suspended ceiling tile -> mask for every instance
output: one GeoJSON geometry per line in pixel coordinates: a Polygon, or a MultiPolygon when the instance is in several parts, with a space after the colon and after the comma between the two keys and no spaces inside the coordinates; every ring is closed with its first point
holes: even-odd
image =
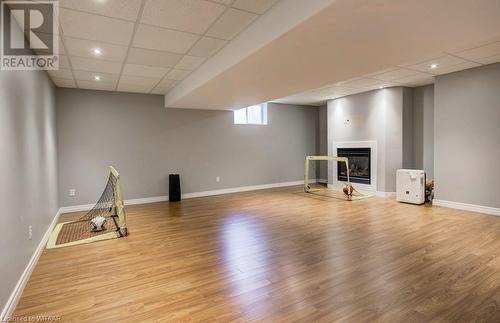
{"type": "Polygon", "coordinates": [[[417,64],[405,66],[410,69],[432,74],[442,74],[442,71],[452,66],[460,64],[467,63],[468,61],[458,57],[450,55],[444,55],[433,59],[424,61],[417,64]]]}
{"type": "Polygon", "coordinates": [[[373,79],[369,78],[358,78],[354,79],[338,83],[338,85],[339,85],[351,88],[362,88],[374,85],[380,84],[380,80],[373,79]]]}
{"type": "Polygon", "coordinates": [[[400,79],[399,78],[397,82],[402,83],[409,86],[418,86],[430,84],[434,83],[434,79],[432,75],[414,74],[416,75],[411,75],[400,79]]]}
{"type": "Polygon", "coordinates": [[[99,72],[95,72],[83,71],[76,70],[73,72],[74,76],[77,81],[88,81],[92,82],[109,83],[115,83],[119,80],[119,75],[117,74],[112,74],[99,72]],[[99,76],[100,80],[96,82],[96,76],[99,76]]]}
{"type": "Polygon", "coordinates": [[[54,78],[55,77],[51,78],[55,85],[58,87],[75,88],[76,86],[76,85],[73,79],[66,79],[54,78]]]}
{"type": "Polygon", "coordinates": [[[183,57],[182,55],[163,51],[152,50],[139,48],[131,48],[128,55],[126,63],[134,64],[152,66],[157,66],[161,67],[168,68],[175,66],[183,57]]]}
{"type": "Polygon", "coordinates": [[[77,84],[79,88],[84,89],[95,90],[114,91],[116,87],[116,83],[108,83],[91,81],[79,80],[77,80],[77,84]]]}
{"type": "Polygon", "coordinates": [[[120,83],[122,83],[134,85],[142,85],[149,86],[152,88],[151,89],[155,86],[160,82],[161,78],[157,77],[158,78],[144,77],[140,76],[122,75],[120,79],[120,83]]]}
{"type": "Polygon", "coordinates": [[[210,27],[206,34],[208,36],[229,40],[233,38],[245,28],[253,22],[258,16],[254,14],[243,11],[230,8],[231,9],[226,10],[222,16],[210,27]]]}
{"type": "Polygon", "coordinates": [[[62,69],[70,69],[70,67],[69,58],[67,56],[63,55],[59,55],[59,68],[62,69]]]}
{"type": "Polygon", "coordinates": [[[179,69],[190,70],[194,70],[200,66],[205,60],[205,58],[186,55],[175,65],[175,68],[179,69]]]}
{"type": "Polygon", "coordinates": [[[97,59],[101,59],[111,61],[117,61],[121,62],[125,59],[127,51],[127,47],[97,41],[87,40],[78,39],[69,37],[65,37],[64,40],[67,50],[68,55],[75,56],[92,58],[97,59]],[[101,52],[101,54],[97,55],[92,51],[95,49],[99,49],[101,52]]]}
{"type": "Polygon", "coordinates": [[[418,75],[420,73],[415,71],[407,69],[401,68],[397,68],[393,70],[372,76],[373,78],[384,81],[395,81],[395,80],[407,77],[414,75],[418,75]]]}
{"type": "Polygon", "coordinates": [[[142,93],[150,93],[152,89],[154,87],[148,84],[130,84],[122,82],[121,81],[118,85],[117,90],[123,92],[142,93]]]}
{"type": "Polygon", "coordinates": [[[48,73],[51,77],[61,79],[73,79],[73,75],[71,69],[65,69],[61,68],[58,70],[49,70],[48,73]]]}
{"type": "Polygon", "coordinates": [[[203,0],[149,0],[146,3],[142,16],[141,23],[163,27],[191,33],[203,34],[214,21],[222,14],[226,7],[223,5],[203,0]]]}
{"type": "Polygon", "coordinates": [[[143,65],[131,64],[125,64],[123,71],[123,75],[140,76],[144,77],[161,78],[165,76],[165,75],[169,70],[168,68],[148,66],[143,65]]]}
{"type": "Polygon", "coordinates": [[[462,57],[469,60],[478,61],[485,58],[494,56],[500,54],[500,42],[496,42],[487,45],[462,51],[456,53],[457,56],[462,57]]]}
{"type": "Polygon", "coordinates": [[[171,88],[178,84],[180,82],[176,80],[172,80],[170,79],[164,78],[158,83],[157,87],[167,88],[171,88]]]}
{"type": "Polygon", "coordinates": [[[186,53],[195,43],[199,38],[199,36],[189,33],[150,26],[143,25],[139,25],[133,44],[134,47],[164,51],[182,54],[186,53]]]}
{"type": "Polygon", "coordinates": [[[142,0],[78,0],[59,0],[59,4],[61,8],[74,9],[100,15],[134,21],[137,19],[142,0]]]}
{"type": "Polygon", "coordinates": [[[236,0],[232,6],[236,8],[241,9],[252,12],[258,14],[262,14],[264,13],[274,5],[278,0],[236,0]]]}
{"type": "Polygon", "coordinates": [[[478,59],[475,60],[482,64],[491,64],[495,63],[500,62],[500,54],[498,55],[496,55],[484,58],[478,59]]]}
{"type": "Polygon", "coordinates": [[[132,37],[134,27],[134,23],[112,18],[105,17],[66,9],[60,8],[60,19],[64,34],[66,36],[111,43],[111,44],[128,45],[132,37]]]}
{"type": "Polygon", "coordinates": [[[440,68],[435,71],[435,73],[439,75],[446,74],[463,70],[476,67],[481,66],[481,64],[472,62],[466,62],[464,63],[458,64],[446,67],[440,68]]]}
{"type": "Polygon", "coordinates": [[[74,69],[77,70],[86,71],[107,73],[114,74],[120,74],[122,64],[118,62],[114,62],[95,59],[76,57],[70,57],[70,60],[74,69]]]}
{"type": "Polygon", "coordinates": [[[176,69],[172,69],[165,77],[167,79],[174,80],[178,80],[178,81],[182,80],[188,76],[191,72],[192,71],[176,69]]]}
{"type": "Polygon", "coordinates": [[[188,54],[190,55],[202,57],[209,57],[213,55],[223,47],[226,45],[227,41],[208,37],[204,37],[198,41],[191,49],[188,54]]]}

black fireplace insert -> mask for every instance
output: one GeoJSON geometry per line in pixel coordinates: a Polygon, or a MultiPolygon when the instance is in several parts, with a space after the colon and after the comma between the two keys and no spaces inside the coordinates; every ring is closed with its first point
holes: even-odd
{"type": "MultiPolygon", "coordinates": [[[[371,184],[371,148],[337,148],[337,156],[342,157],[347,157],[349,162],[349,173],[350,181],[356,183],[371,184]]],[[[347,175],[345,163],[338,162],[337,167],[338,181],[347,181],[347,175]]]]}

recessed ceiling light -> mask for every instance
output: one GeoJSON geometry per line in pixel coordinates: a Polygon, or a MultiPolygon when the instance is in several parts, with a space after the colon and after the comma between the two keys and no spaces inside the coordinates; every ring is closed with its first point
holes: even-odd
{"type": "Polygon", "coordinates": [[[93,54],[97,56],[101,55],[102,54],[102,50],[99,48],[94,48],[92,51],[93,54]]]}
{"type": "Polygon", "coordinates": [[[94,77],[95,81],[100,81],[101,79],[101,77],[97,75],[94,77]]]}
{"type": "Polygon", "coordinates": [[[438,68],[439,65],[437,64],[431,64],[430,67],[431,69],[435,69],[438,68]]]}

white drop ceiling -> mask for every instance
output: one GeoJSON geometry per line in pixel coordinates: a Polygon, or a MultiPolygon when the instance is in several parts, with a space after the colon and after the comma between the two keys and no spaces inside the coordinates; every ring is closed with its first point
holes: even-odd
{"type": "Polygon", "coordinates": [[[59,30],[60,34],[60,70],[48,72],[57,87],[61,87],[160,94],[165,94],[215,54],[274,5],[279,0],[59,0],[60,8],[59,30]],[[96,55],[94,49],[99,49],[101,53],[96,55]]]}
{"type": "Polygon", "coordinates": [[[112,91],[165,94],[165,106],[186,108],[231,109],[266,101],[318,105],[329,99],[389,86],[418,86],[432,83],[434,76],[453,72],[500,61],[500,2],[496,0],[452,1],[421,0],[417,1],[319,0],[310,1],[298,0],[60,0],[60,70],[48,72],[57,86],[112,91]],[[95,48],[101,50],[100,56],[94,53],[95,48]]]}
{"type": "Polygon", "coordinates": [[[416,63],[396,66],[380,71],[308,91],[275,100],[272,102],[292,104],[319,105],[325,104],[327,100],[387,87],[402,86],[415,87],[434,83],[434,76],[451,73],[493,63],[500,62],[500,42],[493,42],[488,44],[459,51],[453,54],[443,53],[437,55],[433,58],[423,60],[416,63]]]}

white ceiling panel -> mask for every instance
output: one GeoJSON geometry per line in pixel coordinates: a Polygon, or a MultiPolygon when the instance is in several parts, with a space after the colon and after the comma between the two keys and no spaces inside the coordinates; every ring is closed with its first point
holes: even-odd
{"type": "Polygon", "coordinates": [[[53,77],[52,76],[52,80],[57,87],[63,87],[72,88],[76,87],[76,85],[73,79],[61,79],[53,77]]]}
{"type": "Polygon", "coordinates": [[[218,3],[222,4],[227,5],[231,4],[231,2],[235,1],[233,0],[208,0],[216,3],[218,3]]]}
{"type": "Polygon", "coordinates": [[[58,38],[59,46],[59,54],[62,55],[66,55],[66,52],[65,47],[62,40],[62,36],[54,36],[58,38]]]}
{"type": "Polygon", "coordinates": [[[208,36],[229,40],[233,38],[245,28],[253,22],[258,16],[254,14],[239,10],[233,9],[232,8],[225,11],[223,15],[210,27],[206,34],[208,36]]]}
{"type": "Polygon", "coordinates": [[[152,91],[151,93],[156,94],[164,94],[166,93],[175,86],[178,83],[177,80],[167,84],[164,80],[158,84],[152,91]]]}
{"type": "Polygon", "coordinates": [[[77,84],[79,88],[84,89],[96,90],[113,91],[116,89],[116,83],[108,83],[91,81],[77,80],[77,84]]]}
{"type": "Polygon", "coordinates": [[[451,67],[455,65],[467,63],[468,61],[455,56],[449,55],[445,55],[429,60],[417,64],[405,66],[410,69],[428,73],[433,74],[442,74],[442,71],[451,67]],[[432,68],[433,65],[438,67],[432,68]]]}
{"type": "Polygon", "coordinates": [[[350,88],[363,88],[380,85],[380,80],[373,79],[369,78],[357,78],[355,79],[354,79],[338,83],[338,85],[344,86],[350,88]]]}
{"type": "Polygon", "coordinates": [[[392,81],[406,77],[419,74],[420,73],[412,70],[401,68],[395,68],[393,70],[379,74],[373,75],[371,76],[374,78],[385,81],[392,81]]]}
{"type": "Polygon", "coordinates": [[[73,56],[86,57],[91,58],[108,60],[113,61],[122,61],[125,59],[128,47],[124,46],[114,45],[107,43],[89,40],[85,40],[68,37],[64,37],[64,41],[67,49],[67,54],[73,56]],[[94,49],[99,49],[102,53],[99,55],[95,55],[93,52],[94,49]]]}
{"type": "Polygon", "coordinates": [[[405,85],[412,86],[418,86],[422,85],[431,84],[435,81],[432,75],[421,73],[418,74],[410,75],[406,77],[397,80],[397,82],[405,85]]]}
{"type": "Polygon", "coordinates": [[[165,77],[165,78],[173,80],[182,80],[188,76],[191,72],[192,71],[176,69],[172,69],[165,77]]]}
{"type": "Polygon", "coordinates": [[[83,71],[82,71],[77,70],[73,71],[75,79],[78,81],[88,81],[100,83],[115,83],[119,80],[119,75],[117,74],[112,74],[99,72],[95,72],[83,71]],[[96,76],[99,76],[100,80],[98,81],[94,80],[96,76]]]}
{"type": "Polygon", "coordinates": [[[241,9],[252,12],[258,14],[262,14],[264,13],[274,5],[278,0],[236,0],[233,5],[233,7],[240,9],[241,9]]]}
{"type": "Polygon", "coordinates": [[[205,60],[205,58],[186,55],[175,65],[175,68],[179,69],[190,70],[194,70],[200,66],[205,60]]]}
{"type": "Polygon", "coordinates": [[[223,47],[226,45],[227,41],[208,37],[204,37],[198,41],[191,49],[188,54],[190,55],[202,57],[209,57],[213,55],[223,47]]]}
{"type": "Polygon", "coordinates": [[[149,93],[153,88],[153,86],[146,84],[130,84],[122,82],[121,81],[118,85],[117,90],[123,92],[142,93],[149,93]]]}
{"type": "Polygon", "coordinates": [[[467,61],[464,63],[458,64],[450,66],[444,67],[440,67],[434,71],[438,75],[446,74],[467,69],[476,67],[481,66],[481,64],[467,61]]]}
{"type": "Polygon", "coordinates": [[[151,84],[162,80],[155,91],[168,91],[179,83],[228,43],[234,37],[253,22],[276,1],[272,0],[239,1],[237,5],[235,0],[60,0],[60,29],[61,33],[60,42],[60,71],[51,73],[62,85],[62,79],[73,80],[63,83],[69,86],[73,83],[76,88],[79,83],[88,88],[115,90],[121,80],[121,91],[145,81],[146,88],[138,89],[143,93],[151,84]],[[242,8],[231,8],[232,3],[242,8]],[[100,75],[100,80],[95,80],[96,75],[100,75]],[[96,54],[95,49],[101,52],[96,54]]]}
{"type": "Polygon", "coordinates": [[[61,8],[74,9],[100,15],[134,21],[137,19],[142,0],[59,0],[59,4],[61,8]]]}
{"type": "Polygon", "coordinates": [[[121,20],[81,12],[60,8],[60,20],[64,35],[79,38],[99,41],[122,45],[128,45],[132,37],[134,27],[134,23],[121,20]]]}
{"type": "Polygon", "coordinates": [[[148,77],[157,78],[163,78],[169,70],[169,68],[155,67],[142,65],[132,64],[125,64],[124,68],[122,73],[125,75],[136,76],[148,77]]]}
{"type": "Polygon", "coordinates": [[[199,38],[199,36],[189,33],[155,27],[152,26],[140,25],[138,29],[133,43],[134,47],[173,52],[173,53],[184,54],[190,49],[199,38]]]}
{"type": "Polygon", "coordinates": [[[498,55],[496,55],[489,57],[478,59],[475,60],[482,64],[491,64],[495,63],[500,62],[500,54],[498,55]]]}
{"type": "Polygon", "coordinates": [[[203,0],[150,0],[146,3],[142,17],[141,22],[145,24],[154,25],[186,32],[199,34],[203,34],[208,28],[222,13],[227,8],[223,5],[203,0]]]}
{"type": "Polygon", "coordinates": [[[171,88],[167,88],[158,87],[154,88],[151,92],[151,94],[163,95],[167,93],[171,88]]]}
{"type": "Polygon", "coordinates": [[[179,54],[176,54],[168,52],[160,51],[138,48],[131,48],[128,55],[127,59],[127,63],[134,64],[152,66],[156,66],[168,68],[175,66],[179,62],[183,56],[179,54]]]}
{"type": "Polygon", "coordinates": [[[500,54],[500,42],[496,42],[487,45],[458,52],[456,54],[457,56],[474,61],[478,61],[485,58],[494,56],[500,54]]]}
{"type": "Polygon", "coordinates": [[[72,69],[64,69],[60,68],[59,70],[52,70],[48,71],[48,73],[51,77],[61,79],[73,79],[72,69]]]}
{"type": "Polygon", "coordinates": [[[128,84],[133,85],[143,85],[151,87],[151,89],[158,84],[161,79],[160,77],[155,78],[145,77],[126,75],[122,75],[120,79],[120,83],[128,84]]]}
{"type": "Polygon", "coordinates": [[[180,82],[178,81],[164,78],[161,82],[158,83],[157,87],[166,88],[171,88],[178,84],[180,82]]]}
{"type": "Polygon", "coordinates": [[[114,74],[119,74],[121,69],[122,64],[118,62],[114,62],[94,59],[75,57],[71,57],[70,59],[74,70],[79,70],[86,71],[107,73],[114,74]]]}
{"type": "Polygon", "coordinates": [[[59,68],[62,69],[71,69],[68,57],[64,55],[59,55],[59,68]]]}

